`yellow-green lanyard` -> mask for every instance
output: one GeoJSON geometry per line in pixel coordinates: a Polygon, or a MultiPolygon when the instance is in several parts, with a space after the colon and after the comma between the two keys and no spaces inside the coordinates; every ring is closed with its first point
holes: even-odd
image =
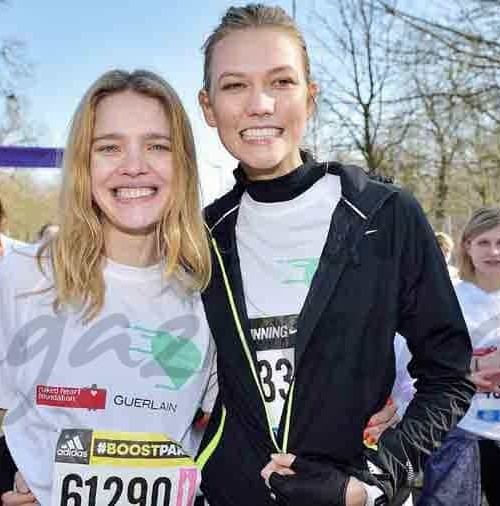
{"type": "Polygon", "coordinates": [[[221,255],[215,240],[212,236],[211,240],[222,274],[224,283],[228,297],[230,306],[237,329],[238,334],[251,370],[253,377],[258,389],[264,408],[270,436],[274,446],[278,452],[287,453],[291,414],[294,391],[295,379],[292,382],[290,388],[285,421],[282,448],[278,445],[276,437],[273,431],[260,380],[256,370],[254,362],[248,346],[238,314],[234,298],[221,255]]]}

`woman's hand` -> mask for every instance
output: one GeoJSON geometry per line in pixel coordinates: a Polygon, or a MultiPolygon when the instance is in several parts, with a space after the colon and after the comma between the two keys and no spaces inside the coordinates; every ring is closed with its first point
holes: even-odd
{"type": "Polygon", "coordinates": [[[351,475],[347,486],[346,499],[346,506],[365,506],[367,499],[367,493],[364,487],[361,482],[357,479],[351,475]]]}
{"type": "MultiPolygon", "coordinates": [[[[291,468],[292,465],[296,458],[296,456],[292,454],[271,454],[271,461],[261,470],[261,475],[270,489],[269,480],[272,473],[276,473],[282,476],[292,476],[296,474],[291,468]]],[[[345,495],[345,506],[364,506],[367,499],[367,493],[361,482],[352,476],[348,480],[345,495]]],[[[341,497],[335,497],[334,501],[340,501],[341,497]]],[[[299,472],[296,476],[302,476],[299,472]]],[[[316,464],[316,466],[321,466],[321,464],[316,464]]]]}
{"type": "Polygon", "coordinates": [[[500,393],[500,368],[488,368],[473,372],[470,376],[471,381],[475,384],[479,392],[488,393],[500,393]]]}
{"type": "Polygon", "coordinates": [[[471,362],[471,370],[474,372],[487,369],[500,368],[500,349],[492,348],[493,352],[485,349],[483,353],[478,354],[478,350],[476,350],[471,362]]]}
{"type": "Polygon", "coordinates": [[[399,422],[400,418],[397,412],[397,405],[390,396],[384,407],[378,412],[371,417],[367,425],[363,434],[363,440],[368,445],[373,445],[377,443],[380,437],[385,430],[399,422]]]}
{"type": "Polygon", "coordinates": [[[263,468],[261,472],[261,476],[265,481],[267,487],[269,487],[269,478],[272,473],[275,472],[283,476],[290,476],[296,473],[290,468],[295,459],[296,458],[294,454],[272,454],[270,462],[263,468]]]}
{"type": "Polygon", "coordinates": [[[20,472],[18,471],[15,476],[15,490],[4,493],[1,498],[2,506],[14,506],[37,505],[38,503],[33,495],[30,490],[20,472]]]}

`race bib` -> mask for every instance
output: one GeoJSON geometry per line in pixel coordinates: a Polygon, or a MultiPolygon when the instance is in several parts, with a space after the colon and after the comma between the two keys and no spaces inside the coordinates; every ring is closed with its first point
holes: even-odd
{"type": "MultiPolygon", "coordinates": [[[[500,422],[500,394],[496,393],[475,393],[474,400],[472,406],[475,418],[484,422],[495,423],[500,422]]],[[[494,344],[490,342],[490,345],[474,349],[474,357],[477,357],[483,360],[487,367],[487,363],[488,357],[495,357],[498,352],[498,348],[494,344]]],[[[494,362],[492,362],[491,367],[495,367],[497,362],[496,357],[494,362]]]]}
{"type": "Polygon", "coordinates": [[[273,429],[276,433],[278,429],[285,401],[294,376],[295,352],[295,340],[297,315],[280,316],[251,319],[250,324],[253,341],[256,351],[257,362],[263,393],[273,429]]]}
{"type": "Polygon", "coordinates": [[[143,506],[193,506],[197,489],[201,480],[200,473],[194,462],[183,450],[180,444],[161,434],[108,432],[82,429],[66,429],[61,432],[56,448],[51,506],[108,506],[133,504],[143,506]]]}
{"type": "Polygon", "coordinates": [[[500,394],[494,393],[477,393],[474,398],[475,404],[475,415],[477,419],[485,422],[496,423],[500,423],[500,394]]]}

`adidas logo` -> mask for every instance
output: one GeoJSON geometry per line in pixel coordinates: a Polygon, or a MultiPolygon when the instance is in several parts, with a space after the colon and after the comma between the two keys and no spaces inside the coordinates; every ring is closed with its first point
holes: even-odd
{"type": "Polygon", "coordinates": [[[57,455],[59,456],[74,457],[87,458],[88,452],[84,448],[80,438],[77,434],[75,436],[69,439],[64,443],[57,449],[57,455]]]}

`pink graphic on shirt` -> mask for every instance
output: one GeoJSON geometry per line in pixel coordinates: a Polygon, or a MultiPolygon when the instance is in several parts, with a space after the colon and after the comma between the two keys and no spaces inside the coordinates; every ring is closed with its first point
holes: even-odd
{"type": "Polygon", "coordinates": [[[176,506],[193,506],[196,494],[197,483],[198,473],[197,469],[180,469],[179,483],[178,488],[178,492],[176,506]]]}

